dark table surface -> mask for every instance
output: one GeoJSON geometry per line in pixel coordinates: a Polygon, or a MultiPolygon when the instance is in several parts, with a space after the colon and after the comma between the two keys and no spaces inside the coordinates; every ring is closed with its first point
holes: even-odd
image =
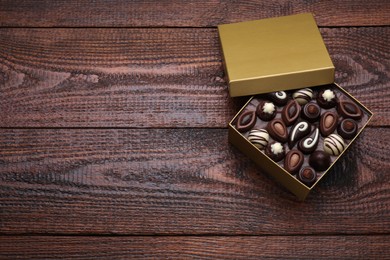
{"type": "Polygon", "coordinates": [[[0,0],[0,258],[80,258],[203,258],[390,259],[390,254],[390,43],[390,1],[204,1],[28,1],[0,0]],[[336,81],[375,113],[373,120],[344,156],[315,189],[305,202],[299,202],[294,196],[263,173],[247,158],[227,142],[227,124],[248,98],[230,98],[225,81],[216,26],[220,24],[292,14],[312,11],[315,17],[336,68],[336,81]]]}

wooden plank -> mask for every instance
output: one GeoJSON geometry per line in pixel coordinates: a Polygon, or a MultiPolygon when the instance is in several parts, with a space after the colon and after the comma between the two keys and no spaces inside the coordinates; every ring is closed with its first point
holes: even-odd
{"type": "Polygon", "coordinates": [[[225,237],[211,236],[203,237],[195,236],[187,237],[183,236],[167,237],[152,236],[142,237],[106,237],[36,236],[1,236],[0,241],[0,258],[5,259],[94,259],[122,259],[126,258],[137,259],[186,259],[190,258],[203,259],[262,259],[266,258],[279,259],[388,259],[390,255],[390,236],[293,236],[249,237],[243,236],[225,237]]]}
{"type": "Polygon", "coordinates": [[[266,176],[248,159],[227,143],[227,131],[223,129],[69,129],[0,129],[0,233],[14,234],[33,233],[48,234],[255,234],[377,234],[390,232],[390,171],[389,152],[390,128],[368,128],[330,173],[322,181],[305,202],[298,202],[294,196],[266,176]]]}
{"type": "Polygon", "coordinates": [[[227,23],[259,19],[308,12],[314,13],[318,24],[322,26],[354,26],[389,25],[390,3],[384,0],[372,0],[368,2],[363,0],[323,1],[287,0],[267,1],[234,1],[230,0],[218,1],[180,1],[176,0],[154,1],[126,1],[122,0],[108,1],[99,0],[45,1],[29,0],[25,1],[1,0],[0,5],[0,26],[43,27],[57,26],[72,27],[86,26],[91,27],[146,27],[175,26],[206,27],[227,23]]]}
{"type": "MultiPolygon", "coordinates": [[[[144,29],[0,29],[0,127],[201,127],[225,127],[230,120],[243,104],[246,98],[231,99],[228,93],[221,62],[220,48],[216,29],[166,29],[144,29]]],[[[370,28],[345,28],[321,29],[327,46],[337,69],[336,80],[364,104],[374,111],[375,115],[371,125],[390,125],[390,84],[389,43],[390,27],[372,27],[370,28]]]]}

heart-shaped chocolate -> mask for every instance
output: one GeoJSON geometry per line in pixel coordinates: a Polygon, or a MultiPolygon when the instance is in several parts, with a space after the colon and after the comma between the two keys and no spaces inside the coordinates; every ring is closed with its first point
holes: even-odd
{"type": "Polygon", "coordinates": [[[298,118],[301,110],[301,107],[296,100],[292,100],[283,108],[281,116],[286,126],[289,126],[295,123],[295,122],[298,118]]]}

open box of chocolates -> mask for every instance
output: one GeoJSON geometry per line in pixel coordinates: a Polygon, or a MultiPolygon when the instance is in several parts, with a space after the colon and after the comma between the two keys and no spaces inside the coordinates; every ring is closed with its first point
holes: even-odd
{"type": "Polygon", "coordinates": [[[334,83],[335,69],[313,15],[308,13],[228,24],[218,26],[226,79],[229,85],[229,93],[231,97],[242,96],[253,96],[229,123],[229,141],[259,165],[262,170],[272,176],[302,200],[306,197],[313,188],[354,141],[372,117],[372,113],[342,88],[334,83]]]}
{"type": "Polygon", "coordinates": [[[264,167],[264,160],[272,161],[279,169],[273,171],[273,175],[285,181],[284,174],[294,178],[287,178],[288,183],[295,181],[296,185],[292,192],[302,199],[306,196],[314,185],[330,168],[344,152],[365,126],[372,115],[366,108],[357,102],[347,93],[335,84],[287,91],[280,91],[257,95],[251,98],[248,102],[230,123],[231,129],[229,139],[234,143],[238,142],[250,144],[254,149],[247,149],[240,144],[236,145],[245,153],[253,153],[249,156],[264,167]]]}

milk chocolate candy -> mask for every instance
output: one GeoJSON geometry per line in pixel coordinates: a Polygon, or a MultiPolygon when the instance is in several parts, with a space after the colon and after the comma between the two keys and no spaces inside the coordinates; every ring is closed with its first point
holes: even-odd
{"type": "Polygon", "coordinates": [[[282,160],[285,156],[285,150],[284,145],[278,142],[271,142],[267,147],[265,151],[265,154],[270,157],[273,161],[278,162],[282,160]]]}
{"type": "Polygon", "coordinates": [[[351,101],[341,100],[340,101],[338,105],[337,110],[340,115],[345,118],[351,118],[356,120],[360,120],[362,118],[363,114],[362,110],[358,107],[358,105],[351,101]]]}
{"type": "Polygon", "coordinates": [[[296,174],[299,171],[303,164],[304,160],[304,155],[298,150],[290,150],[286,155],[284,162],[284,167],[288,172],[292,174],[296,174]]]}
{"type": "Polygon", "coordinates": [[[287,103],[288,99],[286,92],[282,91],[278,91],[276,92],[268,93],[265,95],[267,98],[273,102],[278,106],[283,106],[287,103]]]}
{"type": "Polygon", "coordinates": [[[308,154],[312,152],[316,149],[319,142],[320,137],[319,130],[316,126],[315,128],[309,135],[305,137],[298,143],[298,147],[303,153],[308,154]]]}
{"type": "Polygon", "coordinates": [[[314,169],[310,167],[305,167],[301,169],[297,175],[297,179],[299,180],[303,183],[309,187],[310,187],[315,183],[316,179],[316,173],[314,169]]]}
{"type": "Polygon", "coordinates": [[[261,150],[263,150],[268,144],[269,139],[269,135],[267,131],[264,129],[259,129],[261,130],[255,129],[254,129],[249,132],[248,139],[252,144],[261,150]]]}
{"type": "Polygon", "coordinates": [[[320,122],[320,131],[323,137],[324,136],[325,137],[332,133],[333,133],[337,126],[338,122],[338,115],[335,113],[330,111],[326,111],[321,117],[320,122]]]}
{"type": "Polygon", "coordinates": [[[301,108],[297,101],[293,100],[291,100],[283,109],[281,113],[281,116],[286,126],[289,126],[295,123],[295,122],[298,118],[300,114],[301,108]]]}
{"type": "Polygon", "coordinates": [[[321,112],[321,108],[315,103],[314,102],[310,102],[305,105],[304,105],[301,113],[301,117],[311,123],[312,123],[318,120],[320,116],[321,112]]]}
{"type": "Polygon", "coordinates": [[[322,107],[328,109],[336,106],[338,100],[336,95],[334,91],[330,89],[324,89],[326,90],[321,90],[318,94],[317,99],[317,103],[322,107]]]}
{"type": "Polygon", "coordinates": [[[305,89],[301,89],[293,93],[292,97],[301,105],[305,105],[307,103],[312,99],[313,95],[313,91],[309,88],[303,88],[305,89]]]}
{"type": "Polygon", "coordinates": [[[266,129],[271,137],[275,140],[283,143],[287,141],[288,139],[288,134],[287,129],[283,121],[279,118],[278,119],[274,119],[268,123],[266,129]]]}
{"type": "Polygon", "coordinates": [[[352,119],[348,118],[344,119],[343,119],[338,126],[337,129],[338,134],[345,139],[351,139],[355,137],[358,131],[358,127],[357,122],[352,119]]]}
{"type": "Polygon", "coordinates": [[[305,121],[299,121],[292,127],[291,127],[289,136],[288,143],[290,149],[302,138],[310,133],[311,129],[311,127],[309,123],[305,121]]]}
{"type": "Polygon", "coordinates": [[[342,137],[336,134],[332,134],[330,135],[324,139],[323,147],[325,152],[326,152],[331,155],[336,156],[340,155],[343,150],[344,150],[346,146],[342,137]]]}
{"type": "Polygon", "coordinates": [[[317,150],[310,155],[309,160],[309,165],[315,169],[317,171],[325,171],[329,167],[331,163],[331,159],[329,155],[323,151],[321,151],[317,150]]]}
{"type": "Polygon", "coordinates": [[[273,119],[276,115],[276,109],[275,105],[271,102],[267,101],[260,101],[256,109],[256,113],[258,117],[264,121],[268,121],[273,119]]]}
{"type": "Polygon", "coordinates": [[[256,116],[255,111],[245,111],[247,112],[243,112],[238,118],[236,125],[236,129],[241,132],[245,132],[251,130],[249,129],[253,128],[256,123],[256,116]]]}

